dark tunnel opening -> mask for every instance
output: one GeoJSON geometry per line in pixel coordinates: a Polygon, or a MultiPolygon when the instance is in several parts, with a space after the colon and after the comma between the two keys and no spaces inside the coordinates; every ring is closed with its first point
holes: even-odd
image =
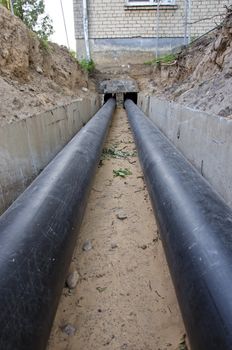
{"type": "Polygon", "coordinates": [[[129,93],[124,93],[124,104],[126,100],[129,99],[131,99],[137,106],[138,97],[138,93],[136,92],[127,92],[129,93]]]}
{"type": "Polygon", "coordinates": [[[104,96],[104,105],[110,98],[115,97],[115,94],[109,93],[105,93],[104,96]]]}

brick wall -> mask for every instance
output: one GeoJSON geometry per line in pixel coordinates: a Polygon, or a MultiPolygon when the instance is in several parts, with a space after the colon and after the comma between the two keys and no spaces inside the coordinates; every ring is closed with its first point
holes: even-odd
{"type": "MultiPolygon", "coordinates": [[[[156,36],[156,7],[146,7],[142,8],[138,7],[125,7],[125,0],[88,0],[89,22],[89,26],[90,38],[96,39],[105,38],[130,38],[137,37],[150,38],[156,36]]],[[[191,35],[194,37],[202,34],[215,27],[216,23],[220,23],[220,17],[213,17],[225,11],[224,6],[229,4],[231,0],[192,0],[192,22],[198,21],[204,18],[208,18],[207,20],[201,21],[192,25],[191,35]]],[[[182,37],[184,32],[184,0],[176,0],[176,7],[164,7],[160,12],[160,37],[182,37]]],[[[83,39],[82,10],[82,0],[74,0],[75,28],[76,39],[83,39]]]]}

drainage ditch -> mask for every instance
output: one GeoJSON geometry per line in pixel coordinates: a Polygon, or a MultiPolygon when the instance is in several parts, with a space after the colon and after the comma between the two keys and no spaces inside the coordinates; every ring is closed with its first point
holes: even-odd
{"type": "Polygon", "coordinates": [[[0,319],[1,332],[0,347],[10,350],[44,349],[46,345],[77,237],[78,241],[72,260],[72,267],[78,275],[76,288],[64,288],[48,346],[48,350],[101,348],[138,350],[145,349],[176,349],[182,345],[187,348],[184,328],[162,248],[161,237],[190,341],[192,350],[218,349],[229,350],[231,342],[232,305],[230,301],[231,251],[230,237],[232,218],[231,210],[203,178],[166,139],[136,105],[138,98],[136,87],[127,91],[124,82],[118,89],[105,85],[103,94],[104,106],[58,155],[30,186],[0,218],[1,275],[0,302],[2,313],[0,319]],[[99,161],[99,166],[80,234],[78,234],[93,175],[99,161]],[[117,98],[118,106],[109,135],[100,160],[100,154],[117,98]],[[159,231],[154,220],[145,182],[144,174],[158,222],[159,231]],[[144,176],[139,165],[137,150],[143,168],[144,176]],[[136,142],[135,148],[131,133],[132,128],[136,142]],[[12,314],[11,309],[17,309],[17,313],[12,314]],[[127,111],[130,125],[126,117],[127,111]]]}
{"type": "Polygon", "coordinates": [[[51,335],[48,350],[81,349],[91,350],[114,349],[146,350],[163,349],[177,350],[185,332],[163,250],[148,194],[125,110],[121,107],[116,110],[103,151],[101,162],[96,174],[72,261],[72,268],[78,272],[79,280],[76,289],[64,288],[51,335]],[[128,169],[130,174],[124,177],[114,176],[119,169],[123,170],[128,169]],[[72,335],[67,334],[71,330],[72,335]]]}

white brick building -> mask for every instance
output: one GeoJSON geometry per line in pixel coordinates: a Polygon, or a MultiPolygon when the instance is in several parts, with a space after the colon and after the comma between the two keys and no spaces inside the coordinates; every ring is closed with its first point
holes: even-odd
{"type": "MultiPolygon", "coordinates": [[[[97,58],[108,53],[113,57],[119,55],[119,52],[130,52],[130,57],[135,56],[137,52],[155,52],[157,41],[157,0],[87,0],[88,4],[89,34],[91,51],[94,58],[97,58]],[[131,54],[132,49],[134,51],[132,56],[131,54]]],[[[165,51],[181,45],[184,41],[185,5],[185,0],[160,0],[159,21],[159,52],[165,51]]],[[[224,5],[229,5],[230,0],[191,0],[191,37],[194,38],[201,35],[216,26],[221,20],[220,15],[225,12],[224,5]]],[[[74,0],[75,33],[77,45],[77,49],[78,57],[84,57],[85,55],[83,28],[83,15],[82,0],[74,0]]]]}

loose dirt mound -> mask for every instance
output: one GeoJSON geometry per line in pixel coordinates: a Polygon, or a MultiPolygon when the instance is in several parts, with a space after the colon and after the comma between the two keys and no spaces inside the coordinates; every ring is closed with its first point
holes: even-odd
{"type": "Polygon", "coordinates": [[[227,9],[227,15],[219,27],[209,34],[196,41],[186,49],[181,52],[174,64],[154,68],[153,75],[153,92],[163,95],[169,98],[188,105],[192,107],[213,112],[222,116],[230,116],[232,113],[231,99],[232,101],[232,6],[227,9]]]}
{"type": "Polygon", "coordinates": [[[21,20],[14,16],[2,6],[0,6],[0,97],[1,101],[0,110],[0,125],[8,123],[51,108],[56,105],[61,105],[70,101],[84,94],[80,89],[88,86],[87,77],[80,67],[76,60],[72,57],[66,48],[50,43],[47,47],[23,24],[21,20]]]}

